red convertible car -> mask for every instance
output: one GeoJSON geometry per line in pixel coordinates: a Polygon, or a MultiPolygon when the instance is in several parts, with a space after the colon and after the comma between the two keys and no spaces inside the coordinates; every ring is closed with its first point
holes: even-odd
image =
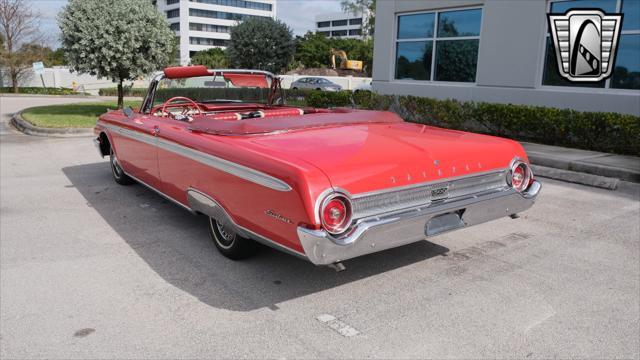
{"type": "Polygon", "coordinates": [[[212,239],[222,254],[235,260],[251,255],[259,242],[303,258],[317,265],[340,265],[343,260],[427,239],[442,233],[505,217],[513,217],[532,206],[541,186],[533,177],[525,152],[520,144],[511,140],[405,122],[394,113],[343,108],[325,109],[284,105],[279,79],[270,73],[256,70],[210,70],[202,66],[168,68],[154,76],[140,110],[110,111],[100,117],[95,129],[95,142],[101,156],[109,156],[113,177],[118,184],[141,183],[190,211],[208,217],[212,239]]]}

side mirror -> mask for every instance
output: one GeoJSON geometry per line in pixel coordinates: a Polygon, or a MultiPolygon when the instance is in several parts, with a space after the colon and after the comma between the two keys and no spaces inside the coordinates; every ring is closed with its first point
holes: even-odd
{"type": "Polygon", "coordinates": [[[125,107],[123,110],[123,112],[127,118],[131,119],[132,118],[134,114],[134,110],[130,107],[125,107]]]}

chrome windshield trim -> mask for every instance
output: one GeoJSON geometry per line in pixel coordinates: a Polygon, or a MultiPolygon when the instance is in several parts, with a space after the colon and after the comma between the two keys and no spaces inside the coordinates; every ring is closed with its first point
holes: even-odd
{"type": "Polygon", "coordinates": [[[285,182],[272,176],[251,168],[184,146],[168,140],[134,131],[110,124],[99,122],[102,126],[119,134],[145,143],[188,158],[206,165],[213,168],[274,190],[285,192],[292,190],[291,186],[285,182]]]}
{"type": "MultiPolygon", "coordinates": [[[[166,77],[163,71],[155,72],[151,80],[148,89],[147,93],[144,98],[139,112],[147,114],[151,111],[153,102],[154,101],[158,83],[166,77]]],[[[272,82],[278,77],[272,73],[267,71],[261,70],[237,69],[208,69],[208,71],[212,76],[216,76],[220,75],[225,72],[230,73],[258,74],[266,75],[270,77],[272,82]]]]}

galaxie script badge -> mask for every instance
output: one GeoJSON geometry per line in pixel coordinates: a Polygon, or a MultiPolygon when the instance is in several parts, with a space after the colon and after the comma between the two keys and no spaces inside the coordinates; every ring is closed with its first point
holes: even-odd
{"type": "Polygon", "coordinates": [[[440,200],[448,198],[449,195],[448,190],[448,186],[443,186],[445,187],[440,187],[431,189],[431,200],[440,200]]]}
{"type": "Polygon", "coordinates": [[[548,20],[553,41],[560,75],[573,82],[594,82],[603,80],[611,76],[614,65],[620,30],[623,14],[606,14],[597,9],[573,9],[563,14],[548,14],[548,20]]]}

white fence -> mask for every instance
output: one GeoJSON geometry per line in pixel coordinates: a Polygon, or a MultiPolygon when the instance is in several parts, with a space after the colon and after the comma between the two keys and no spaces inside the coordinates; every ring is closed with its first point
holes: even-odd
{"type": "MultiPolygon", "coordinates": [[[[68,68],[64,67],[55,67],[51,68],[45,68],[43,74],[44,86],[49,87],[54,87],[73,88],[77,86],[78,90],[86,92],[90,94],[97,95],[100,88],[106,88],[115,87],[117,84],[108,79],[99,79],[95,76],[87,74],[80,75],[70,72],[68,68]]],[[[370,87],[372,79],[370,78],[326,76],[320,76],[342,86],[346,90],[350,90],[370,87]]],[[[42,87],[43,83],[40,77],[30,70],[20,83],[20,87],[42,87]]],[[[289,89],[292,82],[304,77],[319,77],[317,76],[293,75],[281,75],[283,89],[289,89]]],[[[11,79],[5,71],[0,71],[0,87],[11,87],[11,79]]],[[[136,80],[132,86],[146,88],[149,83],[149,79],[136,80]]]]}
{"type": "MultiPolygon", "coordinates": [[[[21,80],[19,84],[20,87],[42,87],[44,82],[44,87],[67,88],[74,88],[74,84],[78,89],[79,92],[83,91],[93,95],[97,95],[100,88],[116,87],[117,84],[106,78],[99,79],[95,76],[87,74],[78,75],[80,74],[70,72],[68,68],[64,67],[55,67],[51,68],[45,68],[42,77],[38,76],[30,69],[27,73],[21,80]]],[[[6,71],[0,71],[0,87],[8,87],[12,86],[11,79],[6,71]]],[[[134,87],[147,87],[149,83],[148,79],[134,82],[134,87]]]]}

